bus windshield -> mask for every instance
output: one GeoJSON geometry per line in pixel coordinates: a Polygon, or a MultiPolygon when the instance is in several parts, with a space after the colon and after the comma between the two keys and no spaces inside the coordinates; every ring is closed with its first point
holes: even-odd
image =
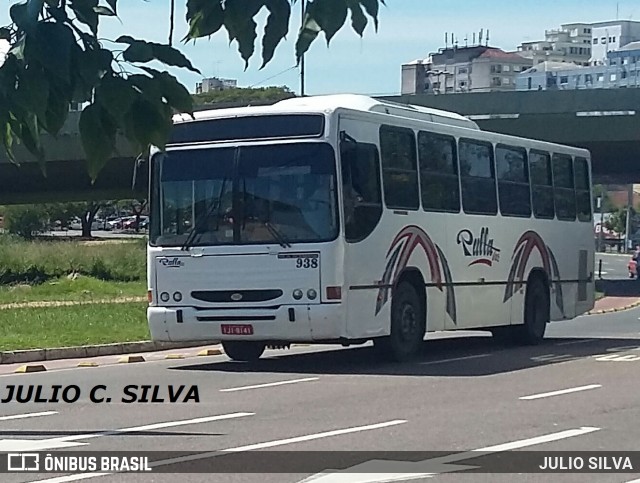
{"type": "Polygon", "coordinates": [[[294,243],[331,241],[338,235],[335,156],[332,146],[324,143],[294,143],[176,150],[154,155],[151,198],[150,244],[158,246],[184,247],[193,246],[265,244],[279,243],[284,246],[294,243]]]}

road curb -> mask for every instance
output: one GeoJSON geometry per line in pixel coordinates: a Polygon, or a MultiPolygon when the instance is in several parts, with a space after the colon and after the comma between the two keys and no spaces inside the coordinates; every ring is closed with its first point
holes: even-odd
{"type": "Polygon", "coordinates": [[[625,306],[608,309],[587,312],[586,316],[587,315],[595,315],[611,313],[624,311],[640,306],[640,298],[633,303],[625,306]]]}
{"type": "Polygon", "coordinates": [[[143,341],[139,342],[134,342],[94,345],[71,347],[27,350],[7,351],[0,352],[0,364],[26,363],[52,360],[84,358],[100,356],[120,355],[144,352],[153,352],[172,349],[180,349],[197,347],[218,344],[218,341],[205,342],[201,341],[193,342],[164,342],[143,341]]]}

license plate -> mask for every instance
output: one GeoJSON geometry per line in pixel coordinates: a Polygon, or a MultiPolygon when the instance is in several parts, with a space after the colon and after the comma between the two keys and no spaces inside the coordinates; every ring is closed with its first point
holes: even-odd
{"type": "Polygon", "coordinates": [[[221,328],[222,334],[227,335],[253,335],[253,329],[252,325],[222,325],[221,328]]]}

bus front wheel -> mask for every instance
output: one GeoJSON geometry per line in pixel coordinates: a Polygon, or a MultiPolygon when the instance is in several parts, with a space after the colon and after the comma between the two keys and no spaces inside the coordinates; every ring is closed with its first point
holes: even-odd
{"type": "Polygon", "coordinates": [[[223,341],[222,344],[224,351],[230,358],[236,361],[242,361],[246,362],[258,360],[263,353],[266,347],[265,343],[257,341],[223,341]]]}
{"type": "Polygon", "coordinates": [[[516,337],[519,343],[527,345],[533,345],[541,343],[543,341],[547,325],[550,319],[550,294],[546,284],[541,278],[535,277],[528,285],[525,298],[524,319],[524,324],[517,327],[516,337]]]}
{"type": "Polygon", "coordinates": [[[398,284],[392,299],[390,336],[374,339],[374,349],[379,357],[396,362],[404,362],[413,359],[418,353],[423,343],[426,327],[424,309],[416,290],[411,283],[405,281],[398,284]]]}

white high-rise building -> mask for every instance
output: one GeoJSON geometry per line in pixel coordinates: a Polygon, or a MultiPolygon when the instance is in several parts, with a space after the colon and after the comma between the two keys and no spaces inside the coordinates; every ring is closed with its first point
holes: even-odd
{"type": "Polygon", "coordinates": [[[640,21],[620,20],[615,21],[601,22],[592,24],[592,52],[590,62],[593,65],[601,65],[606,63],[608,52],[616,51],[632,42],[640,41],[640,21]]]}

